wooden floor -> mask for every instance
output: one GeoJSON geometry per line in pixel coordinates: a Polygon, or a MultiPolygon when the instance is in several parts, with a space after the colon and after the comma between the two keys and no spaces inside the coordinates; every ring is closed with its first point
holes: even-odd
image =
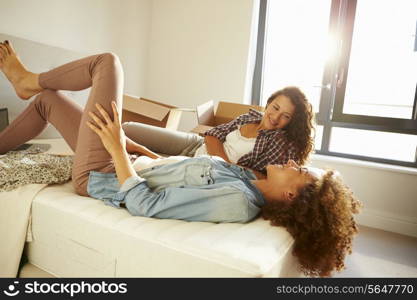
{"type": "Polygon", "coordinates": [[[345,262],[347,268],[333,277],[417,277],[417,238],[398,234],[376,229],[362,226],[358,235],[355,237],[352,255],[348,256],[345,262]]]}

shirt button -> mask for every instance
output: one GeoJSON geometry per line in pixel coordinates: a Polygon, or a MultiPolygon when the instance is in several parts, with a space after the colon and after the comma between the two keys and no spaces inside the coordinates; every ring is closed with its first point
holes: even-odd
{"type": "Polygon", "coordinates": [[[201,174],[201,178],[205,177],[204,176],[204,174],[201,174]]]}

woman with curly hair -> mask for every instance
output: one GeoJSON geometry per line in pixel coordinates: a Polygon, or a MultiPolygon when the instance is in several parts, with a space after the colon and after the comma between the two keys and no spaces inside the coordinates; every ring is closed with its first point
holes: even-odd
{"type": "Polygon", "coordinates": [[[139,123],[131,122],[124,123],[123,127],[128,137],[134,141],[154,151],[170,155],[187,155],[183,151],[192,147],[196,141],[199,146],[195,151],[190,153],[194,156],[207,155],[222,157],[225,161],[248,168],[261,176],[266,174],[266,165],[271,164],[283,164],[291,159],[302,165],[306,163],[313,148],[313,116],[312,107],[304,94],[299,88],[290,86],[277,91],[268,98],[266,107],[263,113],[253,109],[231,121],[217,126],[204,133],[204,140],[194,134],[163,130],[157,127],[139,123]]]}
{"type": "Polygon", "coordinates": [[[307,184],[292,202],[267,202],[262,211],[263,218],[269,220],[272,225],[285,227],[295,240],[293,254],[298,258],[303,272],[308,276],[330,276],[333,271],[340,271],[344,269],[344,259],[346,255],[351,253],[353,236],[358,232],[357,225],[353,217],[359,210],[362,205],[353,195],[349,188],[343,184],[340,175],[336,175],[334,171],[328,170],[311,183],[307,184]]]}
{"type": "MultiPolygon", "coordinates": [[[[126,137],[120,119],[120,113],[122,101],[123,73],[120,62],[116,55],[109,53],[95,55],[71,62],[40,74],[29,72],[18,59],[10,43],[0,43],[0,68],[12,84],[19,96],[24,99],[37,95],[35,99],[0,135],[0,153],[5,153],[35,137],[50,123],[57,128],[75,153],[72,175],[72,182],[76,193],[102,200],[115,207],[125,207],[132,215],[150,217],[212,222],[249,222],[261,214],[274,225],[286,227],[295,240],[294,253],[306,274],[313,276],[330,276],[332,271],[342,269],[345,256],[351,249],[352,237],[358,231],[352,215],[358,211],[359,203],[337,175],[330,171],[322,175],[309,169],[299,167],[296,162],[290,160],[285,164],[269,164],[265,167],[266,175],[259,177],[251,170],[229,163],[217,156],[183,157],[174,163],[170,158],[157,160],[158,165],[150,165],[137,170],[127,149],[129,141],[126,137]],[[90,94],[84,111],[58,90],[78,90],[91,87],[90,94]]],[[[148,156],[155,157],[150,151],[148,156]]]]}

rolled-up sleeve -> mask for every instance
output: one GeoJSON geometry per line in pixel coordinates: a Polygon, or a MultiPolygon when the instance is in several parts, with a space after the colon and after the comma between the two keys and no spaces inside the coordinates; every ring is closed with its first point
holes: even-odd
{"type": "Polygon", "coordinates": [[[145,179],[140,177],[136,175],[137,176],[132,176],[125,180],[125,181],[121,187],[120,188],[120,192],[126,192],[145,180],[145,179]]]}
{"type": "Polygon", "coordinates": [[[89,179],[87,189],[88,194],[94,198],[103,200],[106,204],[115,207],[119,208],[121,203],[123,202],[126,194],[132,189],[139,184],[145,181],[145,179],[137,175],[132,176],[125,180],[125,181],[121,187],[115,173],[104,173],[95,171],[91,171],[89,175],[89,179]]]}

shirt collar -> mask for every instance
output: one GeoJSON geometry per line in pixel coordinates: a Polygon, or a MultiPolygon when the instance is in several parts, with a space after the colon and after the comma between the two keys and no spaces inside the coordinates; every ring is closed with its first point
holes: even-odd
{"type": "Polygon", "coordinates": [[[253,184],[250,180],[246,180],[246,183],[249,188],[254,192],[257,203],[259,206],[263,206],[266,204],[266,200],[262,193],[261,192],[254,183],[253,184]]]}
{"type": "Polygon", "coordinates": [[[253,117],[257,118],[261,120],[263,116],[263,113],[252,108],[250,108],[249,110],[249,114],[252,118],[253,117]]]}

